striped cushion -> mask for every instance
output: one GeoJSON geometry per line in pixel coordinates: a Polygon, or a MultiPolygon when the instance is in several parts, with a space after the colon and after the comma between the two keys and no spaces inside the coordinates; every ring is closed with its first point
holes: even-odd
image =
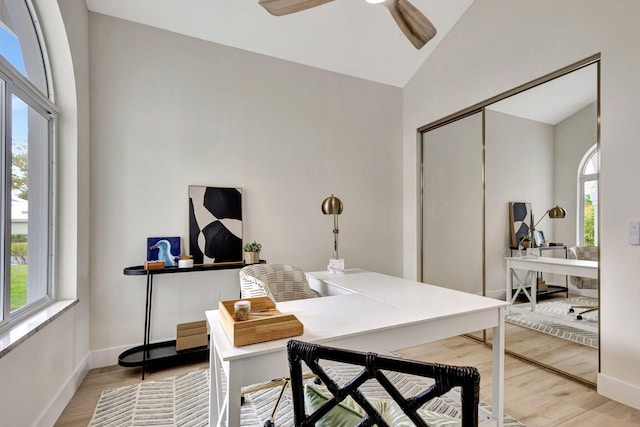
{"type": "MultiPolygon", "coordinates": [[[[316,427],[353,427],[361,421],[365,414],[364,410],[349,396],[336,406],[316,423],[316,427]]],[[[404,413],[393,399],[367,399],[375,409],[390,426],[397,427],[410,427],[415,425],[404,413]]],[[[308,414],[312,414],[334,396],[323,386],[315,386],[307,383],[304,388],[305,407],[308,414]]],[[[460,419],[429,410],[421,409],[416,411],[429,427],[460,427],[461,423],[460,419]]]]}
{"type": "Polygon", "coordinates": [[[261,296],[268,296],[276,302],[316,297],[317,295],[310,288],[303,270],[295,266],[280,264],[255,264],[244,267],[239,273],[241,294],[241,298],[245,298],[261,296]]]}
{"type": "MultiPolygon", "coordinates": [[[[574,246],[569,249],[569,259],[599,261],[599,247],[593,246],[574,246]]],[[[598,289],[598,280],[590,278],[577,277],[571,276],[571,283],[578,288],[583,289],[598,289]]]]}

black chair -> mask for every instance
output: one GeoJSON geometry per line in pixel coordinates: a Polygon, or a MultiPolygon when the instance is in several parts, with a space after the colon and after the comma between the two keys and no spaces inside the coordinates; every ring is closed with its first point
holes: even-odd
{"type": "Polygon", "coordinates": [[[370,379],[376,379],[412,422],[419,427],[428,426],[416,412],[427,402],[446,393],[454,387],[461,386],[462,427],[478,426],[478,413],[480,374],[475,367],[462,367],[415,361],[330,347],[290,340],[288,344],[288,358],[289,362],[295,427],[312,426],[349,395],[366,413],[358,426],[371,426],[388,427],[388,424],[358,389],[364,383],[370,379]],[[312,414],[307,414],[304,399],[304,387],[301,361],[326,385],[333,397],[328,400],[312,414]],[[428,386],[416,396],[406,398],[400,393],[387,377],[383,371],[391,371],[431,378],[435,380],[435,384],[428,386]],[[362,366],[364,369],[342,387],[331,379],[319,363],[320,360],[332,361],[362,366]]]}

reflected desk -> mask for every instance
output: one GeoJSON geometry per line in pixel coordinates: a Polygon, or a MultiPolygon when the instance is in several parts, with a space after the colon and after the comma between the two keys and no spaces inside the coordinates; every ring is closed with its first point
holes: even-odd
{"type": "Polygon", "coordinates": [[[521,257],[506,257],[506,299],[512,304],[521,292],[530,300],[531,311],[535,311],[537,291],[537,272],[541,272],[580,277],[593,278],[598,278],[598,262],[594,261],[556,258],[546,257],[533,257],[525,256],[521,257]],[[526,275],[522,278],[517,274],[517,270],[526,272],[526,275]],[[513,294],[513,278],[516,277],[516,292],[513,294]],[[527,284],[530,284],[530,291],[527,291],[527,284]]]}
{"type": "MultiPolygon", "coordinates": [[[[295,315],[304,324],[304,334],[295,338],[302,341],[355,350],[385,353],[410,346],[489,328],[493,329],[492,416],[489,425],[501,426],[504,406],[504,313],[507,302],[362,270],[349,270],[343,275],[331,275],[325,272],[307,273],[311,287],[324,291],[325,297],[277,303],[278,311],[295,315]]],[[[289,375],[286,348],[288,338],[234,348],[219,322],[218,309],[205,312],[211,337],[210,354],[211,381],[210,386],[210,426],[223,426],[236,427],[240,425],[240,387],[289,375]],[[227,375],[226,388],[222,380],[222,370],[227,375]]]]}

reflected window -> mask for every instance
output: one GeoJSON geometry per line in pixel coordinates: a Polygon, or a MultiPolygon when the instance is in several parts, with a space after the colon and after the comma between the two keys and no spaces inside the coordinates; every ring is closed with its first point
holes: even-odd
{"type": "Polygon", "coordinates": [[[579,192],[580,196],[578,210],[579,214],[579,232],[578,241],[581,246],[597,246],[598,226],[598,154],[597,147],[594,145],[585,155],[581,163],[579,178],[579,192]]]}

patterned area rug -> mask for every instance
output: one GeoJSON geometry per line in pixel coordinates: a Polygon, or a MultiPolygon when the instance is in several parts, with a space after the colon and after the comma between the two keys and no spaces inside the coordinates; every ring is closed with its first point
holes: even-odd
{"type": "Polygon", "coordinates": [[[589,297],[577,297],[568,299],[540,303],[536,304],[536,309],[532,312],[528,303],[515,305],[510,308],[505,318],[506,322],[521,326],[594,348],[598,348],[598,310],[583,314],[581,321],[575,317],[587,309],[576,309],[574,313],[568,313],[572,305],[585,305],[593,307],[597,306],[599,300],[589,297]]]}
{"type": "MultiPolygon", "coordinates": [[[[209,370],[203,369],[172,377],[103,391],[91,421],[89,427],[169,426],[208,427],[208,396],[209,370]]],[[[269,418],[279,393],[280,388],[272,388],[247,395],[241,409],[241,427],[262,427],[269,418]]],[[[453,390],[449,395],[434,399],[424,407],[454,417],[460,417],[459,396],[453,390]]],[[[293,427],[293,410],[290,392],[288,392],[281,403],[275,418],[276,427],[293,427]]],[[[392,380],[404,395],[409,395],[420,386],[425,384],[423,378],[391,373],[392,380]]],[[[336,365],[329,368],[332,377],[340,382],[344,378],[349,379],[359,371],[357,367],[345,365],[336,365]]],[[[385,391],[374,381],[369,381],[363,390],[369,398],[386,398],[385,391]]],[[[491,407],[482,401],[479,412],[481,420],[489,418],[491,407]]],[[[518,421],[505,415],[504,425],[510,427],[526,427],[518,421]]]]}

